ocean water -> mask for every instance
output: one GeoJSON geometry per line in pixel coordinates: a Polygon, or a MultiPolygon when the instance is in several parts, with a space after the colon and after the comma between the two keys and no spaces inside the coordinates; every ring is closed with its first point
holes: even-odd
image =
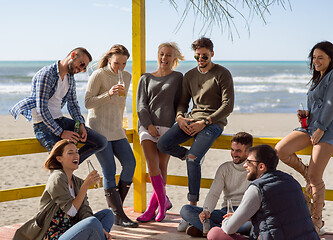
{"type": "MultiPolygon", "coordinates": [[[[229,69],[234,79],[235,97],[235,103],[234,112],[243,113],[295,113],[300,103],[306,104],[306,93],[308,88],[307,84],[311,76],[306,61],[215,61],[215,62],[229,69]]],[[[18,101],[30,95],[32,77],[39,69],[46,65],[54,63],[52,61],[0,61],[0,115],[8,114],[8,110],[18,101]]],[[[82,113],[88,113],[84,106],[84,97],[89,76],[95,68],[92,65],[86,73],[82,73],[75,75],[77,83],[77,90],[78,98],[82,113]]],[[[196,61],[185,61],[180,63],[176,70],[184,73],[196,66],[196,61]]],[[[146,61],[146,72],[151,72],[157,69],[157,61],[146,61]]],[[[131,88],[127,98],[126,113],[132,113],[132,92],[131,88]]],[[[125,70],[131,72],[132,68],[132,62],[128,62],[125,70]]],[[[64,111],[68,110],[65,106],[64,111]]]]}

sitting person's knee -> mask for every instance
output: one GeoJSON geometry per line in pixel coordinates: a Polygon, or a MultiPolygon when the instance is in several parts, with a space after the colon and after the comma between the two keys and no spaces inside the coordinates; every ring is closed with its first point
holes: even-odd
{"type": "Polygon", "coordinates": [[[221,237],[225,234],[223,230],[219,227],[214,227],[212,228],[211,228],[207,235],[207,239],[212,240],[220,240],[224,239],[221,237]]]}

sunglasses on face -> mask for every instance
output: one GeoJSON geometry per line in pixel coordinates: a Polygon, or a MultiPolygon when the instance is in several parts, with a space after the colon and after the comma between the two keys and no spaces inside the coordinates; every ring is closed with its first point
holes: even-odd
{"type": "Polygon", "coordinates": [[[81,62],[79,66],[81,69],[85,69],[86,68],[86,64],[83,62],[81,62]]]}
{"type": "Polygon", "coordinates": [[[194,55],[194,57],[197,61],[198,59],[199,61],[200,57],[204,60],[208,60],[209,57],[205,55],[200,56],[202,55],[194,55]]]}

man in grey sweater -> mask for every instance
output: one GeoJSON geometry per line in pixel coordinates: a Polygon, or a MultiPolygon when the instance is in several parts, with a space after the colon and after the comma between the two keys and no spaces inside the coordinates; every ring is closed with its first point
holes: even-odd
{"type": "Polygon", "coordinates": [[[201,176],[201,161],[203,157],[212,145],[216,138],[220,136],[227,122],[228,115],[233,111],[234,101],[234,92],[232,76],[228,70],[222,66],[211,62],[214,55],[212,40],[203,37],[192,43],[192,48],[195,52],[194,58],[197,60],[198,66],[187,72],[184,77],[182,85],[182,94],[177,109],[176,122],[160,139],[157,146],[160,151],[186,161],[187,165],[189,193],[188,194],[188,199],[191,205],[196,205],[199,199],[201,176]],[[190,149],[180,146],[180,144],[192,138],[195,139],[190,149]],[[187,114],[191,98],[193,102],[193,107],[189,114],[187,114]]]}
{"type": "MultiPolygon", "coordinates": [[[[196,237],[203,237],[203,221],[209,221],[211,227],[217,226],[221,227],[221,223],[225,214],[227,214],[227,201],[231,200],[234,210],[236,210],[239,205],[246,190],[250,182],[246,178],[247,173],[243,165],[248,156],[248,149],[253,145],[253,137],[249,133],[243,132],[238,132],[233,137],[231,141],[231,156],[233,160],[221,164],[216,172],[214,180],[204,202],[203,208],[191,205],[184,205],[180,212],[181,217],[191,225],[186,230],[186,234],[196,237]],[[215,209],[217,203],[223,191],[223,201],[221,209],[215,209]]],[[[250,221],[245,224],[237,231],[247,235],[251,227],[250,221]]]]}

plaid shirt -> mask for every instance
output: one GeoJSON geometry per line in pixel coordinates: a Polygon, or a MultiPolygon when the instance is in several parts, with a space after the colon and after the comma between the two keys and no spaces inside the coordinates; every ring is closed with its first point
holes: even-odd
{"type": "MultiPolygon", "coordinates": [[[[34,76],[32,80],[32,88],[30,97],[28,97],[20,101],[13,107],[9,110],[16,120],[20,114],[26,117],[29,122],[32,118],[31,109],[36,108],[37,113],[39,114],[43,120],[44,124],[46,124],[54,134],[59,136],[63,130],[55,121],[52,116],[48,108],[48,103],[49,99],[53,96],[56,90],[59,77],[58,63],[51,64],[53,65],[46,66],[37,72],[34,76]]],[[[61,108],[67,103],[67,107],[70,114],[73,120],[79,120],[81,124],[86,122],[81,114],[80,109],[78,103],[76,93],[76,84],[73,75],[68,75],[69,89],[65,96],[62,98],[61,108]]]]}

